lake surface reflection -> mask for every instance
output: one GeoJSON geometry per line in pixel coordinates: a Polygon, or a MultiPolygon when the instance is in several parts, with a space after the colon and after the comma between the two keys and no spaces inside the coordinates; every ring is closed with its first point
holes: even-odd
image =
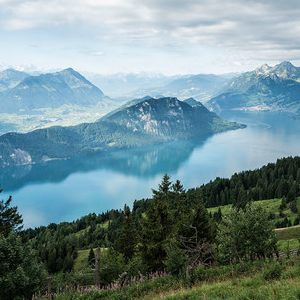
{"type": "Polygon", "coordinates": [[[227,177],[238,171],[256,168],[282,157],[292,155],[300,155],[300,120],[296,120],[286,114],[261,112],[259,113],[237,112],[222,114],[224,118],[247,124],[248,128],[215,135],[200,141],[175,142],[170,144],[155,146],[142,149],[121,151],[109,154],[67,161],[55,161],[44,164],[1,170],[0,183],[5,192],[2,198],[8,195],[12,195],[17,206],[23,215],[25,226],[32,226],[45,225],[51,222],[70,221],[92,212],[98,213],[114,208],[122,208],[125,203],[130,204],[136,199],[151,196],[151,188],[156,187],[164,173],[170,174],[173,179],[180,179],[184,184],[186,188],[198,186],[218,176],[227,177]]]}

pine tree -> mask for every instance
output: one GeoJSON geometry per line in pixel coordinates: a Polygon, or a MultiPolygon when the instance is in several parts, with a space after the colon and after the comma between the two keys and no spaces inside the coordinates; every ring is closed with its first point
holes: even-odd
{"type": "Polygon", "coordinates": [[[291,201],[289,206],[291,210],[293,213],[297,213],[298,211],[297,205],[297,201],[294,199],[292,202],[291,201]]]}
{"type": "Polygon", "coordinates": [[[184,223],[182,223],[178,231],[178,240],[187,258],[187,263],[186,276],[189,276],[189,270],[195,267],[200,264],[204,265],[209,264],[213,261],[214,249],[213,245],[216,233],[215,226],[202,202],[200,201],[195,209],[194,213],[188,215],[184,223]]]}
{"type": "Polygon", "coordinates": [[[176,180],[176,181],[172,186],[173,192],[176,194],[181,194],[185,192],[185,191],[182,184],[181,184],[180,180],[176,180]]]}
{"type": "Polygon", "coordinates": [[[136,233],[134,221],[130,209],[126,204],[123,211],[123,221],[121,227],[121,232],[115,244],[116,246],[116,250],[123,254],[124,258],[127,263],[133,256],[135,251],[136,241],[136,233]]]}
{"type": "Polygon", "coordinates": [[[157,190],[153,190],[153,200],[151,203],[150,207],[147,211],[145,216],[142,220],[141,239],[141,253],[143,260],[149,271],[155,271],[163,269],[164,265],[163,263],[166,257],[166,244],[171,232],[172,226],[170,215],[169,206],[171,195],[170,189],[171,185],[170,177],[168,175],[164,175],[163,179],[157,190]]]}
{"type": "Polygon", "coordinates": [[[93,268],[95,265],[95,254],[93,248],[91,248],[89,252],[88,259],[89,266],[93,268]]]}
{"type": "MultiPolygon", "coordinates": [[[[0,203],[0,234],[2,234],[6,236],[13,230],[17,231],[21,229],[22,227],[22,223],[23,221],[21,216],[18,212],[16,207],[11,207],[11,205],[12,197],[10,196],[7,201],[1,200],[0,203]]],[[[0,194],[2,191],[4,190],[0,190],[0,194]]]]}

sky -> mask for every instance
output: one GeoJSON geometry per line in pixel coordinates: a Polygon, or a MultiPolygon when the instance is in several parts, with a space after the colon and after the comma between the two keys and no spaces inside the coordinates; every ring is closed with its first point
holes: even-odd
{"type": "Polygon", "coordinates": [[[107,74],[122,72],[145,72],[171,74],[240,72],[255,68],[265,63],[273,65],[284,60],[288,60],[300,66],[300,0],[145,0],[0,0],[0,69],[13,67],[29,71],[40,70],[55,70],[70,67],[80,71],[107,74]]]}

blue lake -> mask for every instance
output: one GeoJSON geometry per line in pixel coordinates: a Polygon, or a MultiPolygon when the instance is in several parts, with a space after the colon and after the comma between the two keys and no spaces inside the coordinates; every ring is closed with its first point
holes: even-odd
{"type": "Polygon", "coordinates": [[[255,113],[238,112],[223,114],[223,117],[249,125],[246,129],[231,131],[215,135],[201,141],[174,143],[145,149],[120,151],[109,155],[101,155],[69,161],[53,162],[40,165],[26,166],[10,169],[1,170],[0,179],[0,186],[6,190],[2,195],[2,199],[11,194],[23,217],[26,228],[32,226],[45,225],[51,222],[70,221],[92,212],[98,213],[114,208],[122,208],[125,203],[130,204],[135,200],[151,195],[151,189],[156,187],[164,173],[170,174],[174,180],[179,179],[183,182],[186,188],[198,186],[216,177],[227,177],[238,171],[257,168],[269,162],[274,162],[278,158],[291,155],[300,155],[300,121],[284,114],[263,112],[255,113]]]}

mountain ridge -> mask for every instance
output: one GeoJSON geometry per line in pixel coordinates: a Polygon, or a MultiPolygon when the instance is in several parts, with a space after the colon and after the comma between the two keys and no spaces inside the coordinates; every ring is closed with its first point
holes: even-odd
{"type": "Polygon", "coordinates": [[[107,151],[115,149],[130,148],[156,144],[176,140],[198,138],[202,138],[223,131],[244,128],[245,126],[234,122],[230,122],[223,120],[214,113],[208,111],[204,106],[194,107],[175,98],[166,97],[160,99],[148,98],[100,119],[94,123],[84,123],[79,125],[68,127],[59,127],[59,126],[36,130],[26,134],[10,133],[4,135],[0,137],[0,166],[5,167],[15,165],[19,165],[28,164],[57,159],[68,159],[83,154],[107,151]]]}
{"type": "Polygon", "coordinates": [[[72,68],[68,68],[58,72],[41,74],[33,76],[29,75],[27,76],[17,84],[11,88],[4,90],[0,93],[0,112],[17,112],[49,107],[58,107],[65,104],[84,105],[95,105],[96,103],[103,102],[103,106],[108,104],[112,101],[103,94],[101,90],[72,68]]]}
{"type": "Polygon", "coordinates": [[[258,68],[252,71],[243,73],[233,79],[226,85],[221,93],[217,96],[212,98],[208,103],[209,107],[214,111],[218,112],[224,110],[266,110],[283,111],[298,114],[300,114],[300,68],[294,66],[289,62],[283,62],[272,67],[265,64],[258,68]]]}

